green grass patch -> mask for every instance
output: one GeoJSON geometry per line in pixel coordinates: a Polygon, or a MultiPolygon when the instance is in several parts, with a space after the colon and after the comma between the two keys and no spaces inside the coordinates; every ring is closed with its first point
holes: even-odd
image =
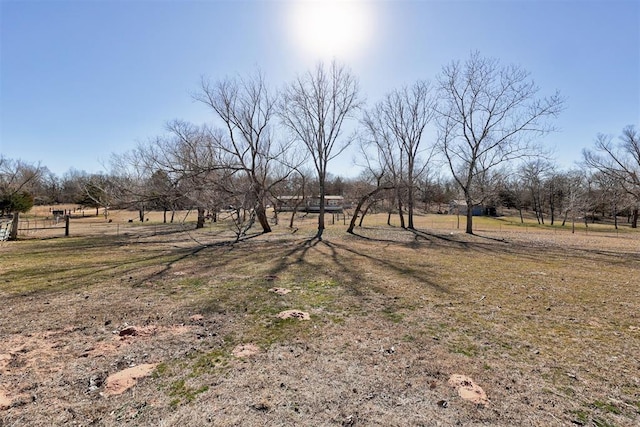
{"type": "Polygon", "coordinates": [[[209,386],[205,385],[197,387],[188,386],[183,378],[174,382],[170,385],[168,395],[173,398],[170,403],[170,406],[175,409],[178,406],[182,404],[187,404],[193,402],[198,395],[209,390],[209,386]]]}
{"type": "Polygon", "coordinates": [[[618,415],[622,413],[622,412],[618,407],[611,403],[596,400],[590,405],[604,412],[618,415]]]}

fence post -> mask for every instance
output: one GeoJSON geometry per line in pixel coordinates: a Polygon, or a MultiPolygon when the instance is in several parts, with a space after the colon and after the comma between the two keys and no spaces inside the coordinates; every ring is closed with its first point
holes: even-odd
{"type": "Polygon", "coordinates": [[[69,237],[70,215],[66,215],[65,218],[65,237],[69,237]]]}

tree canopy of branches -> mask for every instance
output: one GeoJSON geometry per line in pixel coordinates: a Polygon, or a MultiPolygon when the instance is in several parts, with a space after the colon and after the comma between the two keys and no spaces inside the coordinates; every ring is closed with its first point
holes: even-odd
{"type": "Polygon", "coordinates": [[[434,113],[433,106],[434,102],[429,83],[424,81],[418,81],[412,85],[390,93],[370,111],[365,112],[363,122],[366,132],[369,136],[368,142],[376,146],[378,155],[377,162],[381,171],[386,171],[390,176],[391,181],[395,183],[398,206],[402,226],[404,226],[404,218],[402,214],[402,203],[401,190],[405,191],[407,200],[408,228],[414,230],[414,214],[416,185],[429,165],[433,150],[420,162],[419,155],[426,150],[423,143],[423,136],[425,128],[432,118],[434,113]]]}
{"type": "Polygon", "coordinates": [[[344,66],[340,65],[334,61],[327,69],[321,62],[311,71],[299,77],[285,88],[281,111],[282,122],[291,132],[295,139],[303,144],[312,160],[318,178],[320,197],[317,238],[321,239],[325,226],[324,222],[325,204],[325,184],[329,162],[341,153],[352,142],[353,137],[342,138],[344,121],[351,118],[360,106],[358,83],[354,75],[344,66]]]}
{"type": "Polygon", "coordinates": [[[501,164],[538,153],[533,139],[554,130],[546,120],[557,116],[563,108],[563,100],[557,92],[549,97],[537,98],[538,88],[529,77],[529,73],[518,66],[501,66],[498,60],[482,57],[476,51],[464,64],[453,62],[443,68],[438,78],[439,88],[437,110],[437,118],[439,131],[438,142],[453,177],[464,195],[467,206],[466,233],[473,234],[472,208],[480,202],[474,193],[474,184],[490,170],[501,164]]]}
{"type": "Polygon", "coordinates": [[[618,182],[622,187],[633,199],[632,204],[633,216],[632,227],[637,228],[640,205],[640,132],[633,126],[628,126],[623,129],[618,145],[614,143],[611,136],[600,134],[596,138],[594,150],[583,150],[583,156],[586,164],[618,182]]]}
{"type": "Polygon", "coordinates": [[[269,92],[263,75],[259,73],[252,77],[221,80],[214,84],[203,80],[200,93],[196,97],[213,111],[224,127],[223,131],[212,131],[210,139],[215,149],[221,153],[221,164],[232,177],[237,172],[243,173],[249,185],[248,193],[250,197],[246,202],[252,209],[265,234],[271,231],[266,212],[266,207],[271,186],[287,177],[292,169],[278,168],[278,164],[286,164],[289,144],[277,144],[274,140],[271,124],[276,112],[277,98],[269,92]]]}
{"type": "Polygon", "coordinates": [[[29,211],[34,203],[34,196],[33,192],[45,169],[39,165],[32,165],[19,160],[14,160],[0,156],[0,215],[15,213],[23,213],[29,211]]]}

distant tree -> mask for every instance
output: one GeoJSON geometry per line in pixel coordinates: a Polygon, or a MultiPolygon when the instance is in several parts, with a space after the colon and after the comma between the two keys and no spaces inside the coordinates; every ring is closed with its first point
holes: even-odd
{"type": "Polygon", "coordinates": [[[81,187],[81,197],[77,202],[83,206],[88,207],[96,208],[96,215],[100,214],[98,209],[102,208],[104,217],[107,218],[110,210],[117,196],[117,189],[114,185],[113,179],[109,176],[105,174],[92,174],[85,177],[79,184],[81,187]]]}
{"type": "Polygon", "coordinates": [[[588,204],[588,186],[586,176],[584,172],[580,170],[573,170],[568,172],[567,172],[565,180],[566,190],[565,188],[566,200],[564,207],[564,216],[562,226],[564,227],[568,218],[571,213],[572,233],[575,233],[575,224],[579,214],[583,213],[586,217],[586,213],[588,204]]]}
{"type": "Polygon", "coordinates": [[[34,204],[39,205],[60,203],[61,197],[60,179],[46,167],[43,166],[38,177],[32,187],[32,191],[34,198],[34,204]]]}
{"type": "Polygon", "coordinates": [[[325,209],[326,181],[329,162],[344,151],[354,138],[343,138],[342,133],[345,121],[353,117],[360,104],[357,80],[345,66],[339,65],[334,60],[328,68],[321,63],[316,66],[315,70],[298,77],[286,87],[281,106],[281,116],[283,124],[290,130],[294,138],[303,144],[311,159],[317,175],[320,193],[320,208],[316,238],[321,239],[325,226],[324,219],[325,209]]]}
{"type": "Polygon", "coordinates": [[[0,195],[0,216],[10,213],[26,213],[34,206],[34,198],[31,193],[24,191],[19,191],[0,195]]]}
{"type": "Polygon", "coordinates": [[[19,160],[10,159],[0,155],[0,199],[4,200],[3,204],[6,206],[1,212],[3,214],[9,214],[15,212],[25,212],[29,210],[33,204],[34,200],[34,194],[38,187],[43,174],[45,170],[42,166],[30,164],[19,160]],[[31,206],[25,211],[24,206],[29,205],[28,200],[31,200],[31,206]]]}
{"type": "Polygon", "coordinates": [[[640,132],[633,126],[628,126],[623,129],[618,144],[614,144],[612,136],[600,134],[596,138],[594,150],[583,150],[583,156],[586,165],[619,182],[623,189],[633,198],[632,211],[632,228],[637,228],[640,206],[640,132]]]}
{"type": "Polygon", "coordinates": [[[203,228],[207,210],[216,211],[228,204],[226,195],[230,190],[223,187],[229,179],[222,157],[222,153],[215,149],[216,144],[210,139],[214,136],[208,128],[197,126],[187,122],[176,120],[169,123],[167,127],[170,132],[168,136],[157,140],[151,157],[157,168],[161,168],[174,179],[183,196],[190,201],[190,208],[194,207],[197,212],[197,219],[196,228],[203,228]]]}
{"type": "MultiPolygon", "coordinates": [[[[431,120],[434,114],[434,98],[431,93],[431,88],[429,83],[425,81],[418,81],[411,86],[387,94],[383,100],[375,105],[373,109],[365,113],[363,122],[372,140],[378,144],[380,149],[392,151],[386,154],[390,169],[395,175],[399,184],[396,188],[406,194],[407,204],[408,228],[414,229],[415,192],[419,181],[429,166],[435,144],[426,147],[423,137],[426,126],[431,120]],[[421,162],[419,158],[421,154],[426,156],[421,162]]],[[[401,223],[404,227],[404,220],[402,216],[402,203],[398,206],[401,217],[401,223]]]]}
{"type": "Polygon", "coordinates": [[[513,174],[504,176],[500,186],[498,194],[500,202],[504,207],[517,210],[522,224],[524,222],[523,210],[528,206],[527,188],[523,177],[517,174],[513,174]]]}
{"type": "Polygon", "coordinates": [[[547,199],[547,181],[551,178],[553,171],[553,165],[547,160],[540,158],[535,158],[523,163],[517,171],[520,176],[524,185],[528,190],[530,201],[536,217],[538,224],[545,224],[545,206],[547,199]]]}
{"type": "Polygon", "coordinates": [[[599,198],[602,209],[603,217],[608,213],[614,221],[614,227],[618,230],[618,216],[621,211],[629,207],[626,201],[629,199],[628,194],[620,184],[620,181],[611,176],[598,171],[592,176],[600,191],[599,198]]]}
{"type": "Polygon", "coordinates": [[[13,160],[0,155],[0,217],[9,214],[13,214],[13,220],[9,236],[9,240],[15,240],[17,237],[19,214],[30,211],[34,203],[33,191],[37,184],[42,174],[43,168],[39,165],[34,165],[26,163],[20,160],[13,160]]]}
{"type": "Polygon", "coordinates": [[[529,78],[529,73],[517,66],[501,66],[497,59],[483,58],[476,51],[464,64],[453,62],[443,68],[438,79],[439,86],[438,103],[436,108],[439,131],[438,141],[451,173],[463,194],[467,204],[466,233],[473,234],[472,207],[478,202],[474,193],[475,182],[490,170],[504,163],[536,154],[540,151],[534,143],[534,138],[546,134],[554,129],[546,123],[548,118],[556,117],[563,108],[563,100],[557,93],[547,98],[537,98],[538,88],[529,78]]]}
{"type": "Polygon", "coordinates": [[[147,210],[152,203],[154,196],[152,187],[149,184],[153,171],[149,167],[145,157],[144,151],[135,149],[123,154],[113,154],[110,161],[111,171],[110,177],[114,190],[114,202],[122,209],[134,209],[138,211],[138,217],[142,223],[145,219],[145,215],[147,210]]]}

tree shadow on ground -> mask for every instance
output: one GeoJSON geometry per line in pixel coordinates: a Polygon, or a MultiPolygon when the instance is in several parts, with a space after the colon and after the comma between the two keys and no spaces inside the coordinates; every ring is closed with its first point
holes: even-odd
{"type": "MultiPolygon", "coordinates": [[[[386,266],[390,271],[410,277],[438,292],[449,292],[449,290],[427,278],[432,275],[428,270],[429,266],[423,262],[411,269],[396,263],[389,259],[355,248],[347,242],[341,243],[324,239],[311,238],[297,243],[290,249],[283,253],[278,263],[268,273],[276,276],[297,265],[305,265],[311,268],[317,268],[318,264],[312,264],[309,259],[309,252],[313,250],[322,252],[326,249],[328,253],[321,253],[319,259],[328,255],[329,265],[336,267],[336,276],[340,276],[341,282],[353,295],[362,295],[362,289],[367,281],[366,276],[367,271],[362,268],[360,260],[365,260],[376,265],[386,266]]],[[[403,246],[408,244],[391,240],[383,240],[368,238],[368,240],[403,246]]]]}

